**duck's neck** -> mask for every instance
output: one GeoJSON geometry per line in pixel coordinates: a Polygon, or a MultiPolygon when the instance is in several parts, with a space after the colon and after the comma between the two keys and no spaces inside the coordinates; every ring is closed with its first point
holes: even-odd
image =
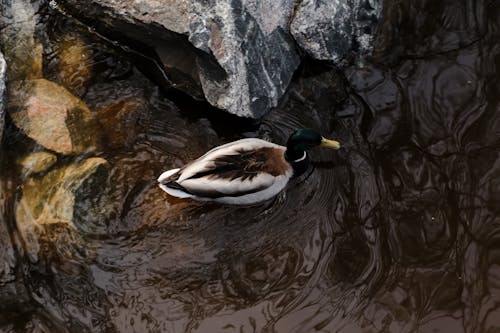
{"type": "Polygon", "coordinates": [[[285,158],[288,162],[293,163],[299,162],[304,159],[305,159],[306,155],[306,152],[303,150],[297,149],[293,149],[287,148],[287,149],[285,152],[285,158]]]}
{"type": "Polygon", "coordinates": [[[294,176],[297,176],[301,174],[307,170],[309,159],[306,152],[304,150],[292,149],[288,148],[285,152],[285,158],[292,166],[294,170],[294,176]]]}

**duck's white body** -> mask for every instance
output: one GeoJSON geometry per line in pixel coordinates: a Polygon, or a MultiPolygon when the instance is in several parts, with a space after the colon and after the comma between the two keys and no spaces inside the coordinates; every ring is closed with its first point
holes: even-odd
{"type": "Polygon", "coordinates": [[[285,160],[285,147],[259,139],[251,138],[236,141],[214,148],[199,158],[181,168],[169,170],[161,174],[158,180],[160,188],[171,195],[180,198],[189,198],[201,201],[212,201],[226,204],[245,205],[253,204],[268,200],[276,195],[284,189],[293,174],[293,166],[285,160]]]}

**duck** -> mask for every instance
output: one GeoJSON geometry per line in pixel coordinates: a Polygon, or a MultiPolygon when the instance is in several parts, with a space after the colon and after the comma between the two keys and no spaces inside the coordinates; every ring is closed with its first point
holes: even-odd
{"type": "Polygon", "coordinates": [[[303,128],[293,132],[288,139],[285,147],[259,138],[245,138],[213,148],[202,156],[188,163],[184,166],[163,172],[157,179],[160,188],[171,196],[179,198],[188,198],[198,201],[211,201],[223,204],[236,205],[252,205],[267,201],[283,191],[291,178],[299,176],[307,170],[309,163],[307,151],[317,146],[336,150],[340,149],[340,144],[337,140],[326,139],[313,129],[303,128]]]}

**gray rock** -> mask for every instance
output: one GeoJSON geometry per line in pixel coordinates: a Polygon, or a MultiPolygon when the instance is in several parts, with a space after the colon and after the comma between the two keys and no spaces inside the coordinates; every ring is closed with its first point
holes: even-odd
{"type": "Polygon", "coordinates": [[[93,1],[92,5],[75,0],[63,0],[58,4],[77,17],[98,19],[103,28],[113,32],[119,32],[127,38],[143,43],[154,49],[169,77],[175,87],[196,96],[200,88],[208,101],[213,105],[236,115],[257,118],[263,115],[271,108],[275,106],[287,87],[300,60],[295,47],[295,43],[288,30],[289,21],[293,14],[295,0],[266,1],[248,0],[227,0],[223,1],[205,0],[187,1],[183,0],[171,1],[165,6],[165,1],[115,0],[93,1]]]}
{"type": "Polygon", "coordinates": [[[377,24],[381,17],[382,11],[382,0],[303,0],[298,7],[290,29],[293,36],[301,48],[314,58],[321,60],[328,60],[340,63],[370,53],[373,47],[373,41],[377,24]]]}
{"type": "Polygon", "coordinates": [[[2,139],[3,130],[4,126],[4,112],[5,114],[4,105],[4,101],[3,103],[5,89],[6,69],[6,63],[2,53],[0,51],[0,143],[2,139]]]}
{"type": "Polygon", "coordinates": [[[246,116],[260,117],[272,107],[276,106],[279,99],[283,94],[289,83],[292,75],[299,63],[299,58],[294,46],[294,42],[288,32],[288,18],[292,16],[294,2],[286,0],[271,2],[272,1],[234,0],[230,2],[220,2],[206,3],[199,1],[193,6],[194,12],[190,27],[191,31],[189,39],[196,47],[212,53],[226,73],[226,79],[222,82],[213,81],[210,73],[201,68],[200,73],[201,84],[209,102],[213,105],[239,115],[246,116]]]}
{"type": "MultiPolygon", "coordinates": [[[[8,227],[6,218],[0,219],[0,290],[0,300],[3,301],[2,294],[2,290],[5,285],[15,280],[15,272],[16,260],[15,251],[12,242],[11,234],[8,227]]],[[[1,202],[6,202],[6,192],[13,189],[3,179],[0,183],[0,198],[1,202]]],[[[0,205],[0,213],[5,215],[4,207],[0,205]]]]}
{"type": "Polygon", "coordinates": [[[9,82],[20,80],[42,78],[42,61],[43,47],[40,41],[36,37],[36,26],[38,18],[38,8],[39,2],[26,0],[13,0],[0,2],[0,8],[2,28],[0,31],[0,42],[8,67],[7,75],[9,82]]]}
{"type": "Polygon", "coordinates": [[[51,1],[53,7],[59,7],[75,16],[91,22],[97,29],[113,38],[123,37],[150,47],[160,61],[171,85],[197,98],[203,96],[214,106],[240,116],[259,118],[276,105],[283,95],[300,60],[296,47],[296,43],[315,59],[332,61],[339,63],[359,58],[371,52],[376,28],[382,12],[382,0],[303,0],[297,6],[297,1],[291,0],[264,1],[254,0],[198,0],[192,1],[178,0],[166,2],[162,0],[145,1],[135,0],[130,1],[114,0],[92,1],[92,5],[76,0],[51,1]]]}

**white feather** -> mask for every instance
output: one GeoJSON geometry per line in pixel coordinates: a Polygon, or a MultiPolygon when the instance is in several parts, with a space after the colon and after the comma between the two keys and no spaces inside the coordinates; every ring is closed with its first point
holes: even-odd
{"type": "Polygon", "coordinates": [[[275,181],[275,177],[267,173],[259,174],[250,181],[249,179],[243,181],[239,179],[232,180],[218,179],[211,179],[207,177],[203,177],[194,179],[187,179],[183,181],[177,181],[181,186],[185,188],[190,192],[194,193],[208,189],[230,196],[231,195],[237,195],[242,192],[250,191],[258,187],[263,187],[267,188],[273,185],[275,181]]]}
{"type": "Polygon", "coordinates": [[[190,194],[177,189],[170,188],[163,184],[159,184],[159,187],[164,191],[172,196],[180,198],[193,198],[194,196],[190,194]]]}
{"type": "Polygon", "coordinates": [[[190,198],[194,200],[203,201],[212,201],[225,204],[238,205],[247,205],[254,204],[266,201],[275,196],[283,190],[286,186],[289,180],[290,176],[286,175],[274,177],[274,181],[272,185],[266,189],[258,192],[245,195],[241,196],[227,196],[216,198],[210,198],[193,195],[177,190],[169,188],[164,185],[160,185],[161,188],[168,193],[173,196],[181,198],[190,198]]]}
{"type": "Polygon", "coordinates": [[[258,192],[236,197],[227,196],[214,199],[213,201],[226,204],[241,205],[246,205],[258,203],[268,200],[276,195],[283,190],[286,186],[290,178],[289,174],[280,176],[274,177],[274,181],[272,185],[266,189],[258,192]]]}
{"type": "Polygon", "coordinates": [[[172,169],[164,172],[159,176],[157,180],[158,182],[162,182],[164,180],[168,178],[179,171],[181,169],[179,168],[175,169],[172,169]]]}
{"type": "Polygon", "coordinates": [[[214,166],[214,160],[221,156],[234,155],[239,155],[241,151],[253,150],[267,147],[280,149],[284,152],[286,148],[282,146],[260,139],[251,138],[236,141],[214,148],[182,169],[173,169],[162,173],[158,179],[160,183],[173,175],[181,170],[181,173],[176,182],[188,191],[192,193],[207,191],[214,191],[223,195],[222,197],[214,198],[204,197],[191,194],[178,189],[172,189],[161,183],[160,188],[169,194],[181,198],[190,198],[201,201],[213,201],[221,203],[237,205],[245,205],[257,203],[265,201],[273,197],[283,190],[294,172],[291,167],[282,175],[276,176],[266,173],[261,173],[250,179],[243,180],[239,178],[233,180],[223,179],[212,179],[208,176],[198,178],[188,179],[198,173],[211,170],[214,166]],[[256,192],[242,195],[238,195],[243,192],[249,192],[255,189],[256,192]]]}
{"type": "Polygon", "coordinates": [[[195,174],[209,170],[213,167],[213,161],[221,156],[230,155],[238,155],[240,150],[252,150],[267,147],[285,149],[284,147],[264,140],[252,138],[238,140],[221,146],[216,147],[208,152],[185,167],[178,181],[182,181],[193,176],[195,174]]]}

